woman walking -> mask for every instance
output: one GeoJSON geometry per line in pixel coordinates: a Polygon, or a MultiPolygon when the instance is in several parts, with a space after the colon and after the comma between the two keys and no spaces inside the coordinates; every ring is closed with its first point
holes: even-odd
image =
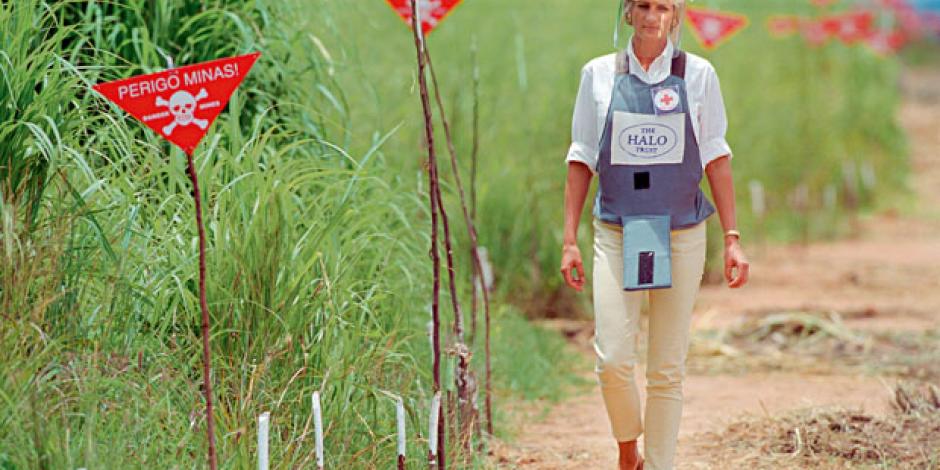
{"type": "Polygon", "coordinates": [[[738,288],[748,281],[748,264],[737,233],[730,149],[725,139],[727,123],[716,71],[707,60],[677,49],[685,0],[623,0],[624,19],[635,30],[624,51],[591,60],[583,69],[574,112],[565,197],[564,243],[561,270],[568,285],[581,292],[586,281],[577,242],[577,228],[592,177],[597,174],[599,185],[593,208],[594,247],[593,294],[595,321],[596,370],[614,438],[619,444],[619,469],[672,470],[682,408],[682,384],[689,341],[691,314],[701,281],[706,254],[706,219],[717,210],[724,233],[724,274],[730,288],[738,288]],[[648,295],[649,305],[646,405],[643,416],[634,371],[637,361],[636,338],[644,295],[648,295]],[[711,204],[699,188],[703,173],[707,175],[715,205],[711,204]],[[644,460],[637,453],[637,438],[645,433],[644,460]]]}

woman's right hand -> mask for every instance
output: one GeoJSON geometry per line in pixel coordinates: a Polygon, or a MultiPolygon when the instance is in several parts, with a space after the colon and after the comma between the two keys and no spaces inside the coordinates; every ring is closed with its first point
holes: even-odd
{"type": "Polygon", "coordinates": [[[578,225],[585,200],[592,177],[592,170],[584,162],[572,161],[568,165],[568,171],[565,189],[565,217],[564,234],[562,239],[563,247],[561,270],[567,284],[579,292],[583,290],[585,279],[581,254],[576,242],[578,225]]]}
{"type": "Polygon", "coordinates": [[[580,292],[582,292],[585,281],[584,272],[580,250],[576,244],[564,244],[561,265],[561,271],[565,279],[567,285],[580,292]],[[574,278],[573,271],[576,271],[577,277],[574,278]]]}

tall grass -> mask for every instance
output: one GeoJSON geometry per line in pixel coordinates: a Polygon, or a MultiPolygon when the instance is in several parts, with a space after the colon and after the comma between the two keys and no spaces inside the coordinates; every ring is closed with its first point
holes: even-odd
{"type": "MultiPolygon", "coordinates": [[[[425,338],[430,272],[426,259],[428,219],[416,180],[397,176],[385,148],[397,129],[380,125],[352,142],[350,106],[337,77],[341,65],[316,36],[293,22],[301,10],[272,8],[261,2],[47,2],[26,0],[0,6],[0,24],[5,56],[0,111],[13,114],[2,122],[0,143],[18,170],[19,186],[3,186],[0,233],[0,314],[0,468],[197,468],[204,464],[205,435],[202,409],[195,230],[184,156],[91,92],[89,84],[165,67],[165,54],[182,63],[258,49],[265,54],[197,150],[196,166],[204,193],[209,256],[208,300],[212,316],[218,450],[222,468],[252,468],[255,464],[254,418],[264,410],[272,413],[271,460],[276,468],[305,468],[315,460],[309,395],[321,391],[326,431],[327,466],[334,468],[387,468],[395,463],[394,404],[383,391],[403,395],[408,415],[410,466],[424,461],[431,356],[425,338]],[[38,180],[44,188],[24,202],[21,196],[38,180]]],[[[506,393],[551,397],[564,383],[551,375],[566,364],[560,340],[527,325],[512,308],[497,312],[495,382],[506,393]],[[538,346],[538,354],[524,357],[511,353],[510,338],[538,346]]]]}
{"type": "Polygon", "coordinates": [[[37,217],[40,198],[55,170],[54,156],[61,132],[69,133],[75,127],[74,120],[77,114],[69,99],[79,81],[65,71],[66,65],[57,46],[66,36],[67,30],[48,30],[37,34],[33,31],[35,27],[33,9],[28,6],[14,8],[13,4],[6,3],[0,7],[0,20],[5,26],[0,32],[0,41],[4,46],[0,53],[0,103],[6,104],[0,108],[0,191],[6,211],[19,211],[10,215],[15,226],[9,228],[19,231],[31,225],[37,217]]]}

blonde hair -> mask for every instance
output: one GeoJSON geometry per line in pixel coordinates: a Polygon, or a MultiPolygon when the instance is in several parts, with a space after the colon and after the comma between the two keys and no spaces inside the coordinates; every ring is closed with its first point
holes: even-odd
{"type": "MultiPolygon", "coordinates": [[[[684,17],[685,5],[685,0],[671,0],[675,9],[673,21],[667,34],[670,40],[677,49],[681,39],[681,22],[684,17]]],[[[633,26],[632,15],[632,10],[635,4],[639,0],[624,0],[623,7],[624,9],[622,21],[625,21],[628,25],[633,26]]]]}

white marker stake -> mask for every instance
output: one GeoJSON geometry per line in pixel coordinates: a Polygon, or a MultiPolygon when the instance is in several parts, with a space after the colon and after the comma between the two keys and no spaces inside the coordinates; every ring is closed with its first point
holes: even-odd
{"type": "Polygon", "coordinates": [[[429,451],[435,463],[437,462],[436,455],[437,457],[438,437],[438,425],[440,410],[441,396],[441,392],[439,391],[435,393],[432,402],[432,407],[430,415],[429,430],[429,451]]]}
{"type": "Polygon", "coordinates": [[[315,446],[318,469],[324,469],[323,431],[322,424],[322,415],[319,391],[314,391],[312,397],[312,403],[314,416],[315,436],[315,446]]]}
{"type": "Polygon", "coordinates": [[[824,200],[824,205],[827,209],[831,210],[835,208],[837,201],[837,192],[836,187],[832,184],[830,184],[825,187],[823,198],[824,200]]]}
{"type": "Polygon", "coordinates": [[[877,183],[877,179],[873,164],[869,160],[863,163],[861,170],[861,176],[863,184],[866,189],[870,191],[876,188],[877,183]]]}
{"type": "Polygon", "coordinates": [[[269,466],[268,445],[269,423],[270,419],[270,412],[265,412],[258,418],[258,466],[259,470],[268,470],[269,466]]]}
{"type": "Polygon", "coordinates": [[[491,292],[493,288],[493,269],[488,256],[488,250],[484,247],[480,246],[478,249],[478,253],[480,258],[480,262],[482,270],[483,284],[488,292],[491,292]]]}
{"type": "Polygon", "coordinates": [[[405,410],[403,404],[403,400],[399,397],[396,401],[397,434],[398,442],[398,454],[402,461],[406,454],[406,435],[405,410]]]}
{"type": "Polygon", "coordinates": [[[749,188],[751,195],[751,203],[752,213],[758,218],[762,218],[765,213],[766,209],[764,188],[760,181],[756,180],[751,180],[749,183],[749,188]]]}
{"type": "Polygon", "coordinates": [[[427,323],[427,329],[428,333],[429,343],[431,354],[431,360],[433,365],[434,357],[434,324],[432,320],[427,323]]]}

